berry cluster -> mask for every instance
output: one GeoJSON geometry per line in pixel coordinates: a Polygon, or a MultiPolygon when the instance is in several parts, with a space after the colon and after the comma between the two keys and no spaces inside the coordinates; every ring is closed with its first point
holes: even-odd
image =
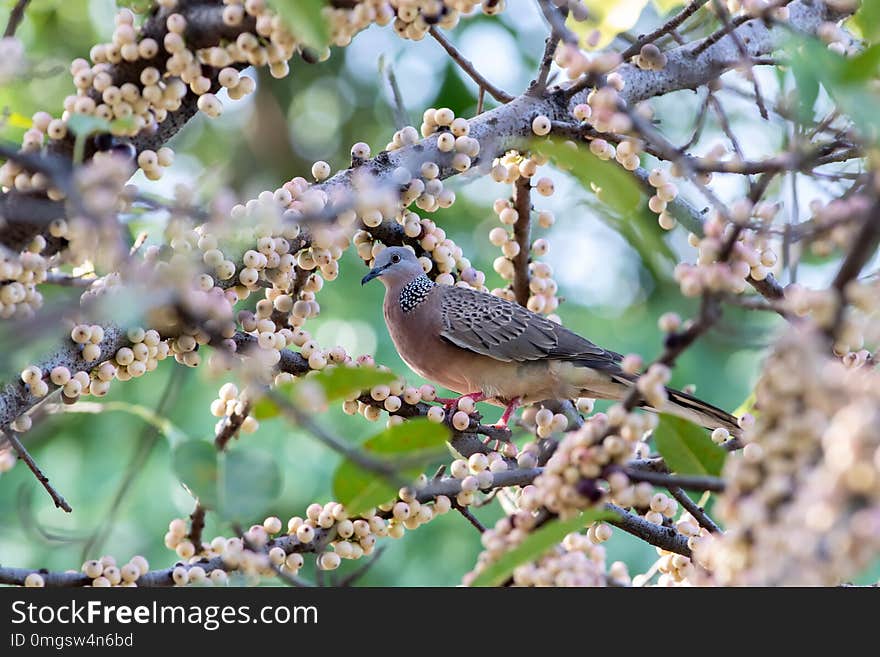
{"type": "Polygon", "coordinates": [[[799,584],[836,585],[868,565],[879,546],[875,520],[880,506],[880,484],[876,462],[880,447],[878,416],[878,371],[872,367],[851,368],[825,354],[817,335],[792,331],[779,342],[765,365],[756,389],[756,403],[761,411],[754,426],[744,432],[745,449],[727,462],[725,477],[729,484],[717,507],[728,528],[723,536],[702,537],[696,546],[696,558],[712,572],[713,582],[720,584],[771,585],[799,584]]]}

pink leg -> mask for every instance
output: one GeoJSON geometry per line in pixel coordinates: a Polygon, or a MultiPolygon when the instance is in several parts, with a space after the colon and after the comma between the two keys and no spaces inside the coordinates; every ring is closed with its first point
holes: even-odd
{"type": "Polygon", "coordinates": [[[441,403],[448,410],[456,407],[459,400],[463,398],[469,398],[476,402],[484,401],[485,397],[481,391],[479,392],[470,393],[454,398],[446,398],[436,397],[434,401],[441,403]]]}
{"type": "Polygon", "coordinates": [[[495,426],[502,427],[507,427],[511,417],[520,404],[520,399],[517,397],[510,401],[507,405],[503,414],[498,422],[495,426]]]}

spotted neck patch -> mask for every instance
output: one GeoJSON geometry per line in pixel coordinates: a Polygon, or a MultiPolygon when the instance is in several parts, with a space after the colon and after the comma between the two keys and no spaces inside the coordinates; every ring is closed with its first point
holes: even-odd
{"type": "Polygon", "coordinates": [[[399,296],[399,303],[401,308],[404,313],[408,313],[412,311],[424,302],[430,292],[435,285],[425,274],[412,280],[401,289],[399,296]]]}

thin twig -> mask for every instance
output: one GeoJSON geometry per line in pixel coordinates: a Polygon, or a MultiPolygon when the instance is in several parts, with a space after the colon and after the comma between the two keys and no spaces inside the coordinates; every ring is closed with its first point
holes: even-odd
{"type": "Polygon", "coordinates": [[[487,530],[482,524],[471,512],[468,508],[460,505],[453,501],[452,507],[462,515],[473,526],[482,534],[487,530]]]}
{"type": "Polygon", "coordinates": [[[20,459],[24,461],[51,497],[56,507],[69,513],[73,510],[67,502],[50,483],[48,479],[41,470],[18,438],[17,433],[9,428],[4,428],[6,438],[18,455],[20,459]]]}
{"type": "Polygon", "coordinates": [[[706,95],[702,102],[695,121],[694,130],[689,140],[677,149],[680,151],[685,152],[698,142],[702,134],[705,124],[711,97],[713,92],[709,91],[706,95]]]}
{"type": "Polygon", "coordinates": [[[720,102],[715,95],[710,93],[707,97],[707,102],[711,105],[714,112],[718,119],[720,127],[730,142],[737,156],[740,160],[744,160],[745,156],[738,139],[731,126],[726,112],[720,102]]]}
{"type": "Polygon", "coordinates": [[[392,107],[394,113],[395,125],[396,129],[400,130],[409,124],[401,92],[392,65],[386,61],[383,54],[379,59],[379,71],[385,78],[391,91],[393,100],[392,107]]]}
{"type": "Polygon", "coordinates": [[[527,93],[537,96],[543,94],[547,87],[549,73],[553,62],[554,55],[560,39],[560,35],[555,28],[551,28],[551,31],[545,41],[545,47],[540,62],[538,74],[537,78],[530,86],[527,93]]]}
{"type": "Polygon", "coordinates": [[[625,468],[624,472],[632,481],[642,481],[665,487],[669,486],[692,490],[703,491],[722,492],[725,488],[725,483],[722,478],[710,476],[688,475],[672,474],[660,472],[637,470],[630,470],[625,468]]]}
{"type": "Polygon", "coordinates": [[[691,3],[657,29],[646,35],[641,36],[628,48],[621,55],[623,62],[639,53],[644,45],[654,42],[665,34],[673,32],[686,20],[700,9],[709,0],[693,0],[691,3]]]}
{"type": "Polygon", "coordinates": [[[243,407],[240,413],[235,413],[224,418],[222,427],[217,433],[214,440],[214,445],[218,451],[224,451],[230,440],[238,435],[242,426],[250,411],[250,402],[244,402],[243,407]]]}
{"type": "Polygon", "coordinates": [[[436,26],[431,26],[429,32],[434,39],[443,47],[450,56],[466,74],[474,80],[478,86],[482,88],[498,101],[502,103],[507,103],[514,99],[514,96],[502,90],[491,83],[476,70],[473,64],[458,51],[436,26]]]}
{"type": "Polygon", "coordinates": [[[702,41],[693,49],[688,53],[691,57],[696,58],[706,50],[718,42],[734,30],[743,24],[752,20],[760,19],[768,22],[773,20],[771,11],[789,4],[794,0],[779,0],[766,6],[758,17],[751,14],[744,14],[731,19],[731,21],[702,41]]]}
{"type": "Polygon", "coordinates": [[[544,16],[551,28],[556,31],[562,41],[569,44],[577,45],[579,41],[578,36],[565,25],[567,9],[557,7],[547,0],[538,0],[538,4],[544,16]]]}
{"type": "Polygon", "coordinates": [[[843,321],[846,304],[846,289],[849,283],[858,276],[864,266],[876,252],[880,239],[880,200],[876,200],[864,218],[862,226],[852,240],[852,244],[832,283],[831,288],[838,294],[838,305],[834,320],[828,328],[826,332],[829,338],[835,339],[843,321]]]}
{"type": "Polygon", "coordinates": [[[10,13],[7,25],[3,35],[6,38],[13,37],[24,17],[25,11],[30,0],[18,0],[17,2],[10,12],[10,13]]]}
{"type": "Polygon", "coordinates": [[[703,508],[694,502],[682,488],[671,486],[668,489],[673,498],[692,516],[699,525],[712,533],[720,533],[721,529],[718,526],[706,513],[703,508]]]}
{"type": "Polygon", "coordinates": [[[193,511],[190,515],[190,530],[187,537],[192,543],[197,554],[202,552],[204,548],[201,540],[205,524],[206,508],[197,501],[193,511]]]}
{"type": "Polygon", "coordinates": [[[756,103],[761,117],[766,120],[769,118],[768,114],[759,83],[754,74],[753,61],[751,56],[737,31],[731,25],[731,17],[726,7],[718,0],[712,0],[716,12],[723,24],[727,29],[734,43],[744,62],[748,67],[745,77],[751,81],[755,95],[756,103]]]}
{"type": "Polygon", "coordinates": [[[336,585],[339,587],[350,587],[360,579],[375,565],[386,549],[388,545],[382,545],[376,549],[372,555],[357,569],[340,580],[336,585]]]}

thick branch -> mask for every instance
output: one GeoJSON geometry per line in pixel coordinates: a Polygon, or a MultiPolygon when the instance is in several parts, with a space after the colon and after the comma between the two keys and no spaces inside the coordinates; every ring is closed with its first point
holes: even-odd
{"type": "Polygon", "coordinates": [[[531,208],[531,179],[521,175],[514,184],[514,200],[515,208],[519,216],[514,226],[514,238],[519,246],[519,251],[513,260],[514,269],[513,290],[517,303],[526,307],[530,294],[529,260],[530,242],[531,208]]]}
{"type": "Polygon", "coordinates": [[[613,504],[606,504],[605,508],[615,513],[619,517],[606,521],[609,523],[655,546],[668,551],[690,557],[691,551],[687,543],[687,537],[677,532],[674,528],[661,525],[654,524],[642,518],[629,513],[620,507],[613,504]]]}

